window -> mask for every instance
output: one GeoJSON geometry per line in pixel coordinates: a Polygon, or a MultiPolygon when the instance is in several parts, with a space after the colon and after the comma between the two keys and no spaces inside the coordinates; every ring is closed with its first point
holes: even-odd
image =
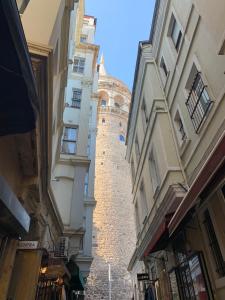
{"type": "Polygon", "coordinates": [[[178,52],[179,49],[182,37],[182,33],[180,29],[180,27],[175,18],[174,15],[172,15],[169,28],[169,34],[168,34],[171,38],[175,47],[175,48],[178,52]]]}
{"type": "Polygon", "coordinates": [[[186,89],[189,91],[189,95],[187,100],[186,103],[187,108],[193,124],[195,130],[197,134],[206,116],[208,111],[211,106],[212,102],[208,94],[207,89],[207,85],[205,85],[202,79],[201,72],[198,72],[197,68],[196,67],[194,63],[193,65],[186,85],[186,89]]]}
{"type": "Polygon", "coordinates": [[[125,142],[125,137],[123,135],[119,135],[119,139],[121,142],[125,142]]]}
{"type": "Polygon", "coordinates": [[[179,111],[177,111],[175,115],[174,120],[177,136],[178,140],[180,144],[187,138],[183,123],[181,118],[180,115],[179,111]]]}
{"type": "Polygon", "coordinates": [[[220,277],[221,277],[225,276],[225,264],[221,251],[216,235],[212,221],[208,210],[206,210],[204,214],[205,220],[204,219],[204,224],[206,231],[212,255],[213,256],[216,268],[216,271],[220,277]]]}
{"type": "Polygon", "coordinates": [[[143,180],[140,187],[140,193],[141,201],[143,212],[143,222],[144,220],[147,215],[148,212],[147,201],[145,188],[143,180]]]}
{"type": "Polygon", "coordinates": [[[72,107],[80,109],[81,105],[81,99],[82,93],[82,89],[80,89],[74,88],[73,91],[72,101],[72,105],[71,105],[72,107]]]}
{"type": "Polygon", "coordinates": [[[87,35],[83,34],[80,36],[80,42],[82,43],[86,43],[87,41],[87,35]]]}
{"type": "Polygon", "coordinates": [[[101,102],[101,106],[104,107],[106,106],[107,102],[106,100],[102,99],[101,102]]]}
{"type": "Polygon", "coordinates": [[[149,157],[149,163],[151,179],[152,183],[153,191],[155,193],[159,187],[161,182],[159,173],[158,166],[156,161],[156,157],[154,151],[152,150],[149,157]]]}
{"type": "Polygon", "coordinates": [[[62,143],[61,152],[67,154],[75,154],[76,152],[77,140],[77,136],[78,128],[65,127],[63,137],[62,143]]]}
{"type": "Polygon", "coordinates": [[[83,74],[84,72],[85,62],[85,58],[79,57],[74,57],[73,70],[73,72],[78,73],[79,73],[83,74]]]}
{"type": "Polygon", "coordinates": [[[135,216],[136,226],[137,236],[138,234],[139,233],[141,228],[140,223],[139,211],[138,202],[138,198],[137,201],[135,205],[135,216]]]}
{"type": "Polygon", "coordinates": [[[80,237],[79,247],[79,251],[83,251],[84,243],[83,239],[84,241],[83,237],[80,237]]]}
{"type": "Polygon", "coordinates": [[[120,107],[119,103],[116,102],[114,103],[115,107],[120,108],[120,107]]]}
{"type": "Polygon", "coordinates": [[[87,151],[87,156],[91,155],[90,154],[91,138],[91,134],[88,134],[88,138],[87,151]]]}
{"type": "Polygon", "coordinates": [[[84,194],[87,198],[88,194],[88,186],[89,176],[88,171],[85,176],[84,190],[84,194]]]}
{"type": "Polygon", "coordinates": [[[132,157],[131,164],[131,170],[132,180],[134,184],[135,178],[135,172],[134,161],[132,157]]]}
{"type": "Polygon", "coordinates": [[[163,57],[162,57],[160,62],[160,66],[162,69],[165,76],[167,77],[168,73],[168,70],[163,57]]]}
{"type": "Polygon", "coordinates": [[[146,106],[145,98],[143,98],[142,105],[141,104],[142,118],[144,131],[145,131],[147,126],[148,120],[148,118],[146,106]]]}
{"type": "Polygon", "coordinates": [[[135,144],[135,152],[137,159],[137,163],[139,161],[140,157],[140,150],[139,145],[138,138],[136,135],[135,144]]]}
{"type": "Polygon", "coordinates": [[[102,124],[105,124],[106,120],[105,122],[105,118],[102,119],[102,124]]]}

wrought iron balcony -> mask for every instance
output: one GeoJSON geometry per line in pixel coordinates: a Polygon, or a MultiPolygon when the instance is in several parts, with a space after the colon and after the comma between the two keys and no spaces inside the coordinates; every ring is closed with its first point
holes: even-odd
{"type": "Polygon", "coordinates": [[[195,77],[188,97],[186,104],[188,110],[196,133],[198,133],[199,130],[213,102],[210,98],[207,91],[207,85],[205,85],[203,81],[201,76],[201,72],[198,72],[195,77]]]}

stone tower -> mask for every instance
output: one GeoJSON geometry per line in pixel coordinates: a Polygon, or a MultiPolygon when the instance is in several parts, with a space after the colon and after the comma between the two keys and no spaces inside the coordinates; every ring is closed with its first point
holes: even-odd
{"type": "Polygon", "coordinates": [[[127,267],[135,247],[135,233],[131,191],[131,182],[129,166],[125,158],[126,149],[125,142],[130,101],[131,96],[127,87],[119,80],[111,76],[107,75],[104,65],[104,60],[102,56],[99,71],[98,97],[99,95],[96,149],[95,192],[96,207],[94,211],[93,242],[93,255],[94,259],[88,279],[86,295],[86,300],[99,300],[103,299],[122,300],[130,299],[131,282],[127,267]]]}

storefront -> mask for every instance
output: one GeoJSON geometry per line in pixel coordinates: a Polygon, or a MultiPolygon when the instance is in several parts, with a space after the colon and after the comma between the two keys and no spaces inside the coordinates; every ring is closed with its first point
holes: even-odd
{"type": "Polygon", "coordinates": [[[7,295],[7,292],[11,276],[12,270],[12,266],[14,262],[19,237],[24,235],[28,232],[30,223],[30,218],[26,211],[12,191],[10,187],[4,178],[0,175],[0,270],[4,270],[4,272],[1,272],[0,285],[0,295],[7,295]]]}
{"type": "Polygon", "coordinates": [[[72,260],[74,259],[70,259],[66,266],[67,266],[68,269],[71,275],[71,277],[68,290],[67,289],[69,300],[83,300],[85,295],[84,289],[85,287],[85,281],[82,274],[79,269],[78,265],[72,260]]]}
{"type": "Polygon", "coordinates": [[[214,299],[206,265],[204,257],[203,252],[199,251],[187,251],[187,243],[186,238],[184,232],[180,232],[176,237],[177,238],[173,241],[173,245],[175,260],[175,266],[171,269],[168,270],[170,286],[171,290],[171,295],[173,300],[187,300],[191,299],[198,300],[209,300],[214,299]]]}
{"type": "Polygon", "coordinates": [[[39,276],[36,293],[35,299],[40,300],[49,300],[53,299],[58,300],[64,300],[69,299],[68,290],[71,276],[62,259],[58,259],[54,258],[56,259],[50,259],[48,260],[48,264],[46,267],[42,262],[42,266],[40,270],[39,276]]]}

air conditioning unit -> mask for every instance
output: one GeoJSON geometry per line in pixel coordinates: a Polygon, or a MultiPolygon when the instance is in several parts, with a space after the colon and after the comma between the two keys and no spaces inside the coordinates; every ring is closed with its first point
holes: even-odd
{"type": "Polygon", "coordinates": [[[60,237],[58,242],[55,247],[54,256],[55,257],[67,257],[68,255],[69,239],[70,238],[66,237],[62,236],[64,237],[60,237]]]}

